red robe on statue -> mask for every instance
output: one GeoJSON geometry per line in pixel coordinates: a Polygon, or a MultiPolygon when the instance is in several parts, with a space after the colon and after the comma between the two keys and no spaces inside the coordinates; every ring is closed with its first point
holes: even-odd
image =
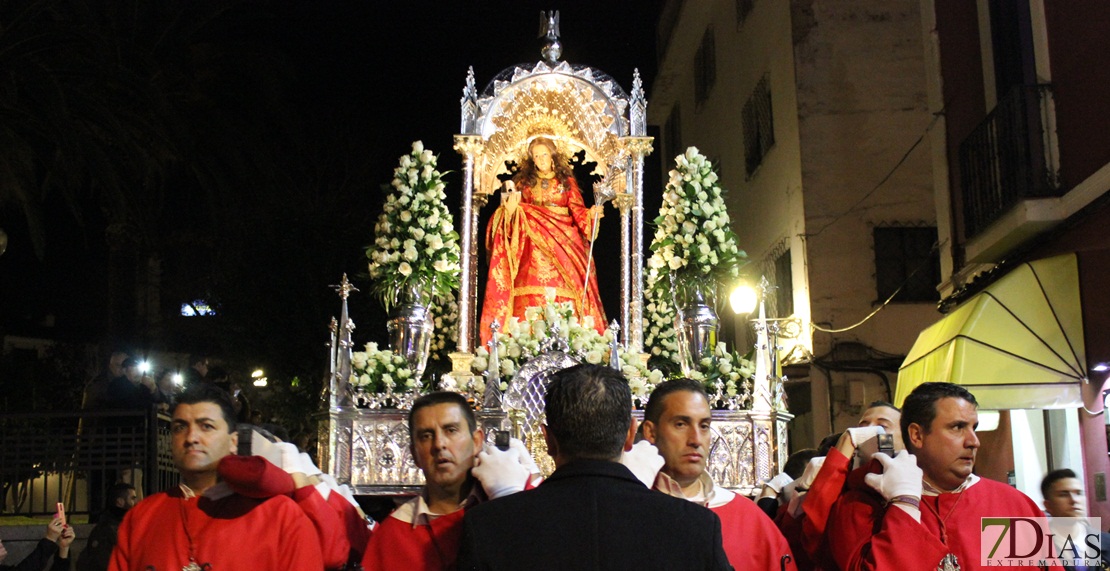
{"type": "MultiPolygon", "coordinates": [[[[974,480],[960,492],[924,495],[921,499],[921,523],[898,506],[884,507],[884,499],[862,482],[867,470],[859,469],[850,474],[845,492],[832,508],[827,525],[828,547],[837,565],[844,571],[873,570],[936,571],[942,558],[949,553],[955,555],[961,571],[976,571],[989,568],[981,564],[981,517],[1043,517],[1043,513],[1031,499],[1008,485],[972,476],[974,480]],[[946,530],[946,542],[942,542],[942,528],[946,530]]],[[[1006,569],[1040,569],[1040,567],[1014,567],[1006,569]]],[[[1050,570],[1061,571],[1060,567],[1051,565],[1050,570]]]]}
{"type": "Polygon", "coordinates": [[[225,488],[225,495],[207,493],[203,496],[186,498],[179,488],[148,497],[129,510],[118,531],[118,540],[109,565],[109,571],[179,570],[190,562],[190,549],[198,565],[210,565],[213,570],[278,569],[294,571],[320,571],[324,567],[320,545],[312,525],[300,507],[287,495],[258,500],[233,493],[225,488]]]}
{"type": "Polygon", "coordinates": [[[589,286],[583,292],[589,249],[589,238],[593,224],[576,183],[572,177],[564,184],[557,179],[550,179],[548,188],[518,185],[522,195],[519,207],[507,215],[505,206],[498,207],[490,221],[486,242],[489,255],[489,270],[479,329],[483,346],[491,336],[489,326],[495,318],[503,326],[511,315],[523,320],[525,308],[532,306],[545,306],[547,293],[553,290],[556,302],[572,301],[579,320],[590,317],[599,333],[604,333],[606,328],[605,317],[598,292],[596,265],[591,265],[589,286]]]}

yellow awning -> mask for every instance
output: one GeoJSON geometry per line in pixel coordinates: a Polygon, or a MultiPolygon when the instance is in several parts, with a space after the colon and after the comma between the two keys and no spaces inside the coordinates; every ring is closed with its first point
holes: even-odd
{"type": "Polygon", "coordinates": [[[894,404],[901,406],[906,396],[921,383],[933,381],[949,382],[962,385],[972,392],[983,409],[1046,409],[1080,407],[1082,403],[1080,386],[1086,379],[1085,352],[1076,255],[1068,254],[1022,264],[921,333],[900,368],[894,404]]]}

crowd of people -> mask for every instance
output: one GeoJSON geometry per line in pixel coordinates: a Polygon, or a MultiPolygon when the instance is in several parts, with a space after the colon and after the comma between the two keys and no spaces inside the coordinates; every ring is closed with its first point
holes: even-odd
{"type": "MultiPolygon", "coordinates": [[[[1082,484],[1071,470],[1052,471],[1043,479],[1044,510],[1015,488],[975,475],[977,401],[966,388],[946,383],[925,383],[909,394],[901,410],[886,402],[873,403],[852,429],[827,440],[824,450],[797,452],[785,472],[767,482],[758,502],[718,486],[707,471],[713,419],[703,384],[685,378],[662,382],[650,395],[641,424],[632,417],[630,388],[620,373],[604,366],[580,365],[553,373],[547,388],[543,437],[556,469],[545,481],[524,444],[513,438],[507,447],[491,446],[466,398],[451,392],[430,393],[416,400],[408,415],[412,458],[427,482],[420,493],[377,523],[366,516],[350,490],[319,470],[308,455],[265,428],[252,429],[247,455],[231,395],[210,383],[197,383],[176,397],[172,412],[172,453],[182,484],[135,503],[134,488],[113,487],[111,517],[99,523],[80,558],[115,571],[258,569],[325,570],[540,569],[704,569],[949,571],[981,569],[981,518],[1053,516],[1063,522],[1086,515],[1082,484]]],[[[42,570],[54,554],[53,570],[68,569],[72,529],[55,517],[25,569],[42,570]]],[[[1101,553],[1101,566],[1064,566],[1068,569],[1106,569],[1108,556],[1101,553]]],[[[1110,536],[1093,531],[1110,548],[1110,536]]]]}

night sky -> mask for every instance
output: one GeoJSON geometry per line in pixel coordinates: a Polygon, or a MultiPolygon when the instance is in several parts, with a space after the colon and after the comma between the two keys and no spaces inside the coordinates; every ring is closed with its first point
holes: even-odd
{"type": "MultiPolygon", "coordinates": [[[[222,353],[226,362],[269,359],[293,375],[316,369],[324,358],[325,325],[339,305],[329,287],[346,271],[366,292],[364,247],[372,241],[372,225],[397,159],[417,138],[440,155],[440,170],[456,171],[447,176],[449,208],[458,211],[460,160],[452,148],[467,67],[474,66],[479,91],[506,66],[540,61],[539,10],[560,9],[564,60],[602,70],[630,91],[633,69],[638,67],[648,91],[655,74],[655,24],[661,0],[542,3],[496,0],[390,2],[378,0],[177,1],[154,5],[138,0],[87,4],[63,2],[18,21],[26,6],[51,6],[50,1],[10,0],[0,4],[0,68],[11,70],[0,81],[0,113],[17,120],[0,129],[0,179],[0,226],[11,236],[7,253],[0,257],[0,330],[6,334],[187,353],[199,349],[222,353]],[[162,259],[161,323],[149,328],[135,314],[142,301],[120,294],[142,281],[142,259],[150,251],[162,259]],[[201,296],[218,300],[224,312],[219,326],[173,317],[175,303],[201,296]],[[24,209],[5,181],[30,176],[28,201],[37,212],[42,248],[35,250],[24,209]],[[126,227],[140,255],[113,260],[108,253],[112,223],[126,227]],[[3,50],[28,37],[47,38],[42,51],[3,50]],[[88,165],[104,163],[112,176],[88,165]]],[[[351,301],[360,340],[385,337],[380,307],[364,293],[351,301]]],[[[615,211],[611,209],[601,232],[617,236],[615,211]]],[[[615,284],[605,297],[608,314],[617,315],[615,284]]],[[[649,177],[657,163],[649,157],[649,177]]]]}

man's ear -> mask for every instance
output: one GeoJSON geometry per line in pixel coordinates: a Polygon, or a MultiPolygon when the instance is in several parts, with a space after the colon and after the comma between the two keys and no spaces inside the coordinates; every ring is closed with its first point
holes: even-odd
{"type": "Polygon", "coordinates": [[[475,456],[483,450],[483,446],[485,437],[484,430],[481,428],[477,428],[472,434],[473,441],[475,449],[475,456]]]}
{"type": "Polygon", "coordinates": [[[541,425],[548,454],[554,460],[558,454],[558,443],[546,425],[541,425]]]}
{"type": "Polygon", "coordinates": [[[236,430],[231,433],[231,449],[230,453],[236,454],[238,450],[238,443],[239,437],[238,430],[236,430]]]}
{"type": "Polygon", "coordinates": [[[631,450],[635,441],[637,430],[637,422],[635,418],[631,417],[630,418],[629,428],[623,448],[624,452],[631,450]]]}
{"type": "Polygon", "coordinates": [[[654,445],[656,444],[657,434],[657,427],[654,421],[646,420],[641,423],[644,438],[649,442],[654,445]]]}
{"type": "Polygon", "coordinates": [[[923,447],[923,440],[926,432],[920,424],[916,423],[910,423],[907,427],[906,435],[909,437],[909,441],[904,443],[907,449],[912,452],[923,447]]]}

